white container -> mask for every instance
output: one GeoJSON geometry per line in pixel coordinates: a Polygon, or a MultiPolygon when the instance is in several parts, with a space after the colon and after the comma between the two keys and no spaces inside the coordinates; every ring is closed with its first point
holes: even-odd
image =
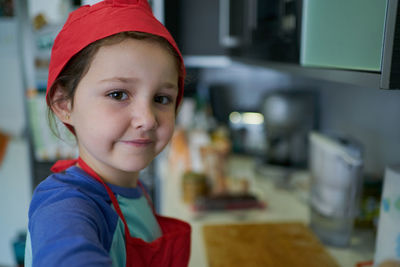
{"type": "Polygon", "coordinates": [[[350,240],[353,228],[354,220],[359,211],[359,203],[362,180],[362,170],[363,162],[361,156],[361,148],[356,144],[330,137],[313,131],[310,135],[310,169],[312,178],[310,202],[311,217],[310,226],[324,244],[343,247],[348,245],[350,240]]]}

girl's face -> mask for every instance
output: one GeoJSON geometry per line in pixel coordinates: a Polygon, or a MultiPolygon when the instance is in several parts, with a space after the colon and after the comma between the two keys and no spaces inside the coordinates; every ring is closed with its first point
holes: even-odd
{"type": "Polygon", "coordinates": [[[173,133],[175,120],[175,109],[178,90],[178,73],[175,59],[167,50],[156,43],[132,39],[127,39],[120,43],[101,47],[95,56],[88,71],[76,88],[73,107],[69,103],[70,117],[62,120],[72,125],[75,130],[81,158],[88,164],[107,182],[122,186],[136,186],[138,172],[147,166],[154,158],[168,143],[173,133]]]}

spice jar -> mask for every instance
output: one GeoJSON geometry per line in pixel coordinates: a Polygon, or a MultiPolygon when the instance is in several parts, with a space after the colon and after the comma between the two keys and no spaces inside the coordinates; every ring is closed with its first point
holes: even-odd
{"type": "Polygon", "coordinates": [[[208,184],[206,175],[201,173],[197,173],[192,171],[187,171],[189,172],[184,173],[182,181],[183,197],[183,201],[186,203],[194,203],[194,202],[198,197],[205,196],[208,194],[208,184]]]}

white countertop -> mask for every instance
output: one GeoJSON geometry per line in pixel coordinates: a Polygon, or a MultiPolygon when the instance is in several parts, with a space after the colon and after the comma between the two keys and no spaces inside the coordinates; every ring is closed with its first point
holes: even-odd
{"type": "MultiPolygon", "coordinates": [[[[273,178],[263,175],[254,173],[255,161],[248,157],[238,156],[231,156],[228,166],[229,172],[240,176],[244,175],[249,178],[251,186],[250,191],[256,194],[259,198],[267,204],[267,208],[263,209],[238,211],[209,212],[201,214],[197,214],[191,211],[190,207],[181,201],[182,197],[181,180],[179,176],[173,175],[171,171],[167,169],[167,164],[162,164],[161,173],[169,174],[162,177],[161,214],[181,219],[190,223],[192,227],[192,240],[191,257],[189,267],[208,267],[207,260],[203,239],[202,230],[202,226],[207,224],[232,223],[283,222],[298,222],[309,223],[309,209],[307,203],[307,190],[290,190],[277,187],[273,178]]],[[[374,247],[374,238],[372,232],[364,231],[355,231],[351,241],[351,245],[347,248],[341,248],[327,247],[328,250],[341,267],[354,266],[359,262],[369,261],[373,259],[374,247]]],[[[296,179],[302,183],[308,179],[308,173],[304,172],[298,172],[296,179]]]]}

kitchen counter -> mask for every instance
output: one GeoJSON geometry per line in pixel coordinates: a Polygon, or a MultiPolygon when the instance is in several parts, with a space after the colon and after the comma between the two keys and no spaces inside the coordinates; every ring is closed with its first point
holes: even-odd
{"type": "MultiPolygon", "coordinates": [[[[168,174],[161,178],[161,187],[162,189],[160,203],[161,203],[160,209],[162,214],[184,220],[190,223],[192,227],[192,246],[191,251],[190,267],[204,267],[208,266],[202,231],[202,226],[210,224],[245,223],[286,222],[300,222],[307,225],[309,222],[309,209],[307,203],[307,183],[309,179],[308,173],[304,171],[299,171],[292,174],[292,181],[296,181],[297,185],[289,187],[277,186],[276,179],[276,171],[267,169],[265,172],[255,172],[255,162],[252,158],[234,155],[229,158],[228,165],[229,174],[234,176],[247,177],[250,183],[250,191],[256,195],[260,200],[266,203],[267,207],[264,209],[259,209],[236,211],[208,212],[198,213],[193,212],[182,200],[181,180],[179,176],[173,175],[171,171],[167,169],[167,164],[161,164],[161,173],[168,174]]],[[[351,241],[351,245],[347,248],[325,247],[341,267],[356,266],[357,263],[369,261],[373,259],[374,251],[374,236],[372,232],[368,231],[355,231],[351,241]]]]}

